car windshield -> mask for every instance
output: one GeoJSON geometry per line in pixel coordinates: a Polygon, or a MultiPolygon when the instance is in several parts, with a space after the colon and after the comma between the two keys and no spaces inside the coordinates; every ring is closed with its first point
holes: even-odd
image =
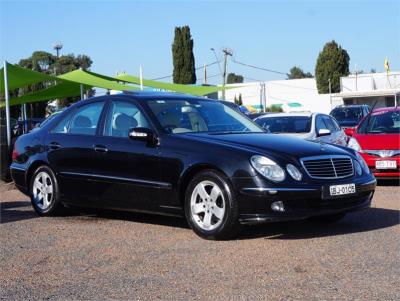
{"type": "Polygon", "coordinates": [[[263,132],[263,130],[250,120],[235,110],[222,103],[213,100],[183,99],[178,99],[174,100],[148,100],[148,105],[166,132],[175,134],[186,133],[192,133],[201,132],[218,134],[219,133],[242,133],[263,132]]]}
{"type": "Polygon", "coordinates": [[[257,119],[256,122],[261,126],[266,129],[267,132],[272,133],[306,133],[310,132],[311,128],[311,117],[303,116],[283,116],[281,117],[269,117],[257,119]]]}
{"type": "Polygon", "coordinates": [[[395,134],[400,133],[400,110],[395,110],[391,111],[381,111],[375,112],[369,115],[362,123],[359,127],[358,133],[363,134],[383,134],[381,133],[390,134],[395,134]]]}
{"type": "Polygon", "coordinates": [[[349,123],[357,124],[362,117],[362,109],[358,107],[340,107],[342,108],[337,108],[332,111],[330,115],[334,117],[339,123],[340,124],[349,123]]]}

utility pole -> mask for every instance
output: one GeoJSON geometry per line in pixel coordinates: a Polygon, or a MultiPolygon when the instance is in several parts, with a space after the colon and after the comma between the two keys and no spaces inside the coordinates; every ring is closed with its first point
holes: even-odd
{"type": "Polygon", "coordinates": [[[225,100],[225,91],[227,67],[227,58],[228,56],[232,56],[233,53],[232,52],[230,49],[225,48],[223,49],[224,57],[224,62],[223,79],[223,87],[224,89],[222,91],[222,99],[225,100]]]}
{"type": "Polygon", "coordinates": [[[203,85],[207,85],[207,75],[206,64],[204,64],[204,74],[203,85]]]}

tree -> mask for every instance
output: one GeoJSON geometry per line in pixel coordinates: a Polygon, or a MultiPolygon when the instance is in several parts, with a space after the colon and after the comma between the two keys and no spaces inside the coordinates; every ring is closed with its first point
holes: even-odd
{"type": "Polygon", "coordinates": [[[227,77],[227,84],[238,83],[243,83],[243,81],[244,79],[242,75],[238,75],[234,73],[229,73],[227,77]]]}
{"type": "MultiPolygon", "coordinates": [[[[88,70],[93,62],[88,55],[80,55],[76,56],[72,54],[63,55],[58,58],[50,53],[43,51],[34,51],[30,57],[20,60],[18,65],[25,68],[48,74],[62,74],[81,68],[84,70],[88,70]]],[[[47,104],[47,102],[38,102],[36,103],[32,103],[28,106],[30,110],[30,117],[44,117],[47,104]]],[[[31,85],[20,90],[20,94],[25,94],[43,89],[48,87],[54,83],[54,81],[50,82],[45,82],[31,85]]],[[[71,97],[59,100],[59,104],[62,108],[70,103],[79,99],[79,97],[71,97]]],[[[89,93],[93,93],[92,89],[89,93]]]]}
{"type": "Polygon", "coordinates": [[[175,27],[175,34],[174,41],[172,45],[173,65],[173,82],[181,84],[196,84],[195,61],[193,51],[193,40],[191,37],[190,30],[189,26],[184,26],[182,27],[175,27]]]}
{"type": "Polygon", "coordinates": [[[235,94],[234,98],[234,102],[235,104],[240,106],[243,105],[242,96],[240,92],[239,97],[238,99],[235,94]]]}
{"type": "Polygon", "coordinates": [[[329,93],[329,79],[331,83],[331,91],[334,93],[340,92],[340,77],[349,75],[349,64],[350,58],[346,50],[341,48],[334,40],[330,42],[326,43],[323,49],[319,54],[316,65],[315,72],[317,86],[319,93],[329,93]]]}
{"type": "Polygon", "coordinates": [[[305,73],[300,67],[295,66],[290,69],[290,73],[288,74],[287,75],[287,79],[298,79],[307,78],[311,78],[314,76],[309,72],[305,73]]]}

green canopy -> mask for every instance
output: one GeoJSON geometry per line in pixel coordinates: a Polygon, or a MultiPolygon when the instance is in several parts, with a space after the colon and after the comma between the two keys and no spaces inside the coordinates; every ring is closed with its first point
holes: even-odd
{"type": "Polygon", "coordinates": [[[128,85],[125,85],[117,83],[118,79],[113,78],[102,75],[96,73],[80,70],[74,70],[74,71],[58,76],[59,79],[67,80],[73,82],[90,86],[96,87],[113,90],[120,90],[118,91],[127,90],[138,90],[141,88],[128,85]]]}
{"type": "MultiPolygon", "coordinates": [[[[169,91],[201,96],[217,92],[226,89],[231,89],[237,87],[228,87],[204,86],[197,86],[178,84],[169,83],[143,79],[143,85],[149,87],[161,89],[169,91]]],[[[138,77],[127,74],[119,74],[116,78],[123,81],[132,83],[136,84],[140,84],[140,78],[138,77]]]]}
{"type": "MultiPolygon", "coordinates": [[[[9,91],[10,91],[29,85],[34,84],[45,81],[51,81],[58,80],[57,77],[50,75],[34,71],[27,69],[11,64],[7,63],[8,81],[8,87],[9,91]]],[[[4,81],[4,66],[0,71],[0,92],[3,93],[5,92],[4,81]]]]}
{"type": "MultiPolygon", "coordinates": [[[[71,97],[80,95],[81,91],[80,90],[80,85],[72,82],[66,81],[62,81],[60,84],[54,85],[42,90],[23,95],[23,96],[11,98],[10,101],[10,106],[19,105],[25,103],[29,103],[36,102],[45,101],[53,99],[71,97]]],[[[90,86],[83,85],[83,90],[86,91],[90,89],[90,86]]],[[[3,101],[0,105],[2,107],[6,104],[3,101]]]]}

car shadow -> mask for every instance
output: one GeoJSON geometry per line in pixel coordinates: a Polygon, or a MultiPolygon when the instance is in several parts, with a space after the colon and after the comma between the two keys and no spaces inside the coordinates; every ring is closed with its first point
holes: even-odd
{"type": "Polygon", "coordinates": [[[380,186],[400,186],[400,179],[391,179],[387,180],[383,179],[378,179],[377,181],[377,185],[380,186]]]}
{"type": "MultiPolygon", "coordinates": [[[[341,220],[335,223],[327,224],[320,224],[305,220],[286,222],[267,223],[253,226],[245,226],[238,238],[240,240],[246,240],[263,238],[268,239],[297,240],[295,239],[310,239],[320,237],[333,236],[372,231],[395,226],[400,223],[400,210],[380,208],[370,208],[365,210],[348,214],[341,220]]],[[[91,209],[69,209],[63,216],[69,216],[73,218],[86,217],[88,222],[92,218],[108,219],[126,221],[137,223],[150,224],[186,229],[191,229],[184,218],[157,215],[131,212],[122,212],[109,210],[91,209]]],[[[18,202],[4,202],[0,204],[1,212],[1,216],[0,223],[3,224],[40,217],[32,210],[30,202],[18,202]],[[29,207],[29,210],[20,210],[25,207],[29,207]]]]}
{"type": "Polygon", "coordinates": [[[310,239],[320,237],[333,236],[372,231],[385,228],[391,227],[399,224],[400,211],[398,210],[379,208],[371,208],[354,213],[349,213],[341,220],[335,223],[325,224],[318,223],[307,220],[286,222],[272,223],[248,227],[243,231],[239,239],[252,239],[256,238],[275,239],[289,240],[304,239],[310,239]]]}
{"type": "Polygon", "coordinates": [[[15,222],[28,219],[37,218],[38,216],[31,208],[31,203],[26,201],[11,201],[9,202],[4,202],[0,203],[0,224],[15,222]],[[28,207],[30,209],[28,210],[22,210],[20,209],[24,207],[28,207]]]}

